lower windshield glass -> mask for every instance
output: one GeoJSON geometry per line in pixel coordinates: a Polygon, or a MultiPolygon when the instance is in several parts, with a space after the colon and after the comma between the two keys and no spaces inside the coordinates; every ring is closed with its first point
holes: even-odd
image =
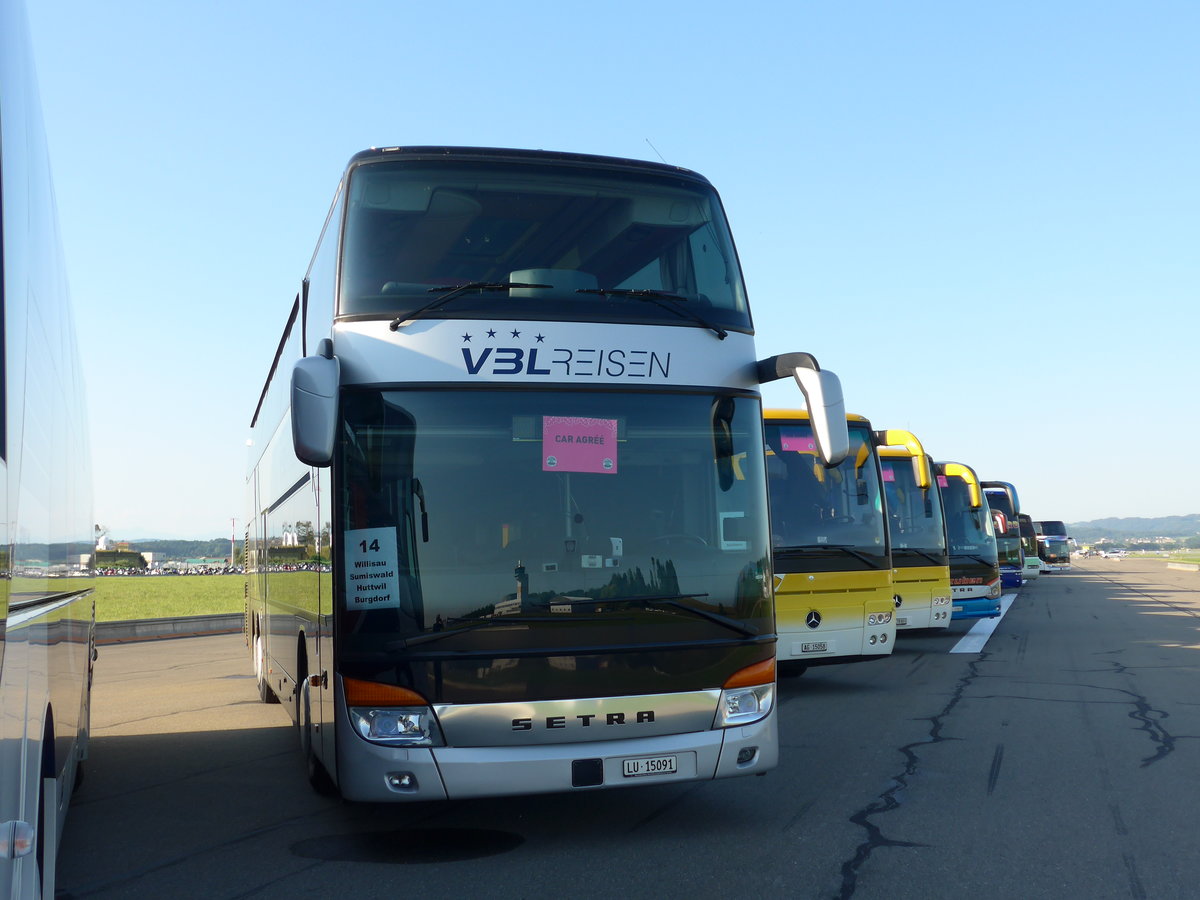
{"type": "Polygon", "coordinates": [[[1045,559],[1062,560],[1069,559],[1070,555],[1070,546],[1068,541],[1064,539],[1056,539],[1052,538],[1044,541],[1042,554],[1045,559]]]}
{"type": "Polygon", "coordinates": [[[358,391],[343,393],[338,488],[342,513],[337,635],[342,661],[445,653],[508,656],[561,649],[564,655],[641,645],[747,641],[772,636],[760,404],[756,398],[686,394],[477,391],[358,391]]]}
{"type": "Polygon", "coordinates": [[[1016,537],[998,537],[996,541],[999,564],[1002,566],[1020,568],[1022,564],[1022,551],[1020,539],[1016,537]]]}
{"type": "Polygon", "coordinates": [[[811,426],[807,421],[781,422],[768,420],[765,430],[769,454],[767,461],[771,510],[772,540],[778,571],[791,571],[786,557],[800,553],[811,561],[814,556],[831,557],[832,566],[816,566],[838,570],[887,567],[887,549],[878,470],[867,427],[850,424],[850,452],[839,466],[828,470],[818,458],[811,426]]]}
{"type": "Polygon", "coordinates": [[[941,503],[937,494],[936,484],[924,489],[918,486],[912,457],[884,457],[880,461],[887,505],[889,533],[893,551],[910,549],[923,551],[943,557],[946,549],[941,503]]]}
{"type": "Polygon", "coordinates": [[[942,489],[942,493],[949,550],[952,555],[965,555],[979,557],[993,563],[997,561],[996,541],[987,504],[975,509],[971,509],[968,483],[957,477],[949,477],[942,489]]]}

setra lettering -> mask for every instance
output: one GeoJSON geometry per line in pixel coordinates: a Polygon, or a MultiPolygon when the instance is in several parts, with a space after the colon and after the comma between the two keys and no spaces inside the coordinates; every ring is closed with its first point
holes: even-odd
{"type": "MultiPolygon", "coordinates": [[[[624,726],[628,724],[653,724],[656,719],[654,710],[642,710],[634,713],[616,712],[600,714],[578,714],[573,717],[579,727],[591,727],[602,723],[606,726],[624,726]]],[[[542,727],[549,730],[560,730],[570,728],[571,724],[566,716],[546,716],[542,721],[542,727]]],[[[530,731],[535,727],[534,717],[520,717],[511,720],[511,730],[515,732],[530,731]]]]}

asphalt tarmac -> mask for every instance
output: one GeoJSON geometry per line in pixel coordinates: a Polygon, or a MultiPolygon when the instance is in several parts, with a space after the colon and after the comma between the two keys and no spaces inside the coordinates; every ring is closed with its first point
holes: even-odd
{"type": "Polygon", "coordinates": [[[86,779],[69,814],[57,871],[60,897],[144,898],[657,897],[941,898],[1188,898],[1200,896],[1200,847],[1195,840],[1200,794],[1200,573],[1174,571],[1158,560],[1094,560],[1067,574],[1043,576],[1022,589],[979,652],[952,652],[974,624],[955,621],[947,634],[901,634],[892,657],[875,662],[817,668],[780,684],[781,764],[765,777],[516,798],[413,805],[356,805],[318,796],[305,781],[295,730],[282,707],[260,704],[241,634],[104,646],[95,672],[91,750],[86,779]]]}

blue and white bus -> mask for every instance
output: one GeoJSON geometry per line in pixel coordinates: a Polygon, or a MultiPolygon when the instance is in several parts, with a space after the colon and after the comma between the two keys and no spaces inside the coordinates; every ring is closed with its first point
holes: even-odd
{"type": "Polygon", "coordinates": [[[1019,589],[1023,583],[1024,560],[1024,551],[1022,546],[1019,520],[1020,510],[1019,498],[1016,489],[1011,483],[1000,481],[985,481],[981,483],[991,511],[1003,513],[1005,529],[1002,534],[998,528],[996,535],[996,541],[1000,567],[1002,587],[1010,589],[1019,589]]]}
{"type": "Polygon", "coordinates": [[[992,515],[975,472],[970,466],[955,462],[937,462],[936,467],[939,478],[950,561],[952,605],[952,619],[994,617],[1000,614],[1002,589],[995,532],[992,515]]]}
{"type": "Polygon", "coordinates": [[[93,534],[90,458],[82,379],[60,245],[54,199],[24,9],[15,0],[0,0],[0,323],[0,683],[0,898],[54,897],[56,855],[66,813],[87,752],[94,639],[94,605],[90,563],[93,534]]]}
{"type": "Polygon", "coordinates": [[[846,418],[838,380],[803,352],[758,361],[739,264],[718,196],[708,180],[688,170],[653,163],[564,153],[478,148],[395,147],[361,152],[350,160],[276,351],[253,419],[248,494],[246,632],[263,700],[281,700],[297,723],[312,782],[356,801],[401,801],[592,789],[763,773],[776,764],[775,633],[760,383],[794,376],[807,398],[822,459],[833,466],[848,452],[846,418]]]}

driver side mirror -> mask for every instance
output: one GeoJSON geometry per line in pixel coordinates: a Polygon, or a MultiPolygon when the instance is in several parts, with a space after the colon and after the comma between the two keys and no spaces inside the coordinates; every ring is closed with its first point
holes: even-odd
{"type": "Polygon", "coordinates": [[[340,380],[340,364],[333,354],[331,341],[326,337],[320,341],[317,355],[300,359],[294,365],[291,383],[291,415],[294,451],[298,459],[310,466],[325,467],[331,465],[336,435],[338,388],[340,380]]]}
{"type": "Polygon", "coordinates": [[[822,460],[827,467],[837,466],[848,455],[850,443],[844,401],[840,381],[834,373],[826,370],[815,371],[811,369],[799,367],[794,371],[794,377],[805,397],[810,417],[810,422],[822,460]]]}
{"type": "Polygon", "coordinates": [[[796,352],[771,357],[757,362],[756,372],[759,383],[766,383],[792,375],[805,397],[811,425],[822,462],[828,469],[839,465],[849,452],[850,444],[844,401],[840,381],[834,373],[821,369],[810,353],[796,352]]]}

